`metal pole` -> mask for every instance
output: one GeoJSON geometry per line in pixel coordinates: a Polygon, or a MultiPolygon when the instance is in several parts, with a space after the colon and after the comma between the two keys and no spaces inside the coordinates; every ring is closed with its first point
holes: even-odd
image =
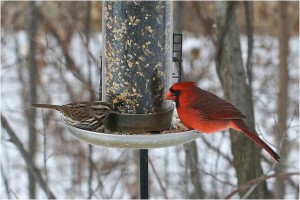
{"type": "Polygon", "coordinates": [[[148,194],[148,149],[140,149],[140,198],[143,199],[148,199],[149,195],[148,194]]]}

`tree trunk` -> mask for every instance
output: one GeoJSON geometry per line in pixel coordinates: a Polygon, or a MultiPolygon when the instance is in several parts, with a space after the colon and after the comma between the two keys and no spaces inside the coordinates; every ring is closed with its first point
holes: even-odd
{"type": "MultiPolygon", "coordinates": [[[[37,19],[36,2],[33,1],[29,3],[28,29],[29,47],[28,70],[29,70],[30,86],[29,105],[36,103],[37,94],[36,90],[36,86],[37,72],[35,55],[36,53],[36,47],[35,40],[37,32],[37,19]]],[[[34,160],[36,151],[37,141],[36,135],[37,135],[35,127],[36,115],[35,109],[29,109],[27,113],[28,113],[28,118],[27,116],[28,121],[29,143],[29,153],[32,164],[34,164],[34,160]]],[[[30,170],[28,170],[29,188],[29,198],[31,199],[35,199],[36,197],[36,188],[34,176],[30,172],[30,170]]]]}
{"type": "MultiPolygon", "coordinates": [[[[219,1],[215,3],[215,12],[218,35],[218,39],[216,51],[216,58],[217,70],[224,92],[226,99],[234,104],[248,117],[245,121],[254,130],[253,108],[253,104],[248,85],[246,83],[246,78],[241,55],[240,38],[236,20],[235,7],[236,2],[225,2],[219,1]]],[[[231,147],[233,155],[234,166],[237,174],[238,185],[242,185],[252,179],[262,176],[263,172],[260,163],[260,150],[258,146],[240,133],[230,129],[231,147]]],[[[257,186],[247,198],[270,198],[270,194],[267,188],[266,182],[263,182],[257,186]]],[[[240,192],[240,197],[243,197],[247,191],[240,192]]]]}
{"type": "MultiPolygon", "coordinates": [[[[280,151],[281,160],[280,164],[276,167],[275,171],[279,173],[285,170],[285,166],[287,158],[287,154],[289,145],[287,140],[283,139],[285,134],[287,130],[287,119],[288,97],[288,65],[287,61],[288,53],[288,43],[289,35],[287,11],[288,2],[281,1],[283,2],[278,2],[280,6],[279,15],[280,13],[279,22],[279,35],[278,33],[279,39],[279,83],[278,106],[278,132],[279,132],[277,140],[279,146],[281,146],[281,153],[280,151]],[[282,147],[281,144],[281,139],[282,141],[282,147]]],[[[283,199],[285,192],[285,179],[277,179],[275,186],[275,199],[283,199]]]]}

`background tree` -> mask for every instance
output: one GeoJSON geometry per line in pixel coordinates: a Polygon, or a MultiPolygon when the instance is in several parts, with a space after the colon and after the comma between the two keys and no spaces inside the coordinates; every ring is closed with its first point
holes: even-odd
{"type": "MultiPolygon", "coordinates": [[[[29,87],[29,100],[24,102],[31,104],[36,103],[37,97],[36,86],[37,88],[37,76],[36,53],[36,40],[38,23],[36,2],[33,1],[29,3],[28,27],[29,51],[28,61],[29,87]]],[[[35,157],[37,146],[37,133],[35,128],[36,118],[36,112],[34,109],[30,109],[29,106],[24,105],[25,109],[28,114],[27,120],[28,122],[29,144],[28,142],[30,161],[34,164],[35,162],[35,157]]],[[[29,198],[34,199],[36,198],[36,189],[35,180],[32,174],[28,168],[29,191],[29,198]]]]}
{"type": "MultiPolygon", "coordinates": [[[[287,128],[288,128],[287,124],[288,116],[288,85],[289,76],[288,72],[289,38],[289,31],[288,12],[288,8],[289,2],[278,2],[281,9],[279,11],[280,15],[279,20],[279,28],[278,32],[279,42],[279,84],[278,103],[278,130],[277,145],[281,147],[281,151],[280,154],[282,158],[280,164],[276,167],[276,171],[279,172],[285,171],[286,162],[288,158],[289,145],[288,137],[286,137],[287,128]]],[[[285,194],[285,185],[286,180],[282,179],[278,179],[276,182],[275,191],[275,199],[283,199],[285,194]]]]}
{"type": "MultiPolygon", "coordinates": [[[[225,98],[236,105],[247,117],[246,120],[248,125],[254,130],[254,126],[252,94],[249,93],[248,86],[246,83],[246,74],[243,67],[242,55],[240,44],[238,27],[237,27],[235,10],[236,6],[236,2],[220,2],[215,2],[215,11],[218,35],[216,51],[216,61],[217,71],[225,94],[225,98]]],[[[243,185],[250,180],[263,175],[262,169],[260,165],[260,150],[257,145],[245,137],[243,137],[236,131],[230,129],[231,146],[233,157],[233,161],[236,172],[239,185],[243,185]]],[[[247,197],[252,198],[271,198],[270,192],[268,191],[266,183],[264,181],[247,197]]],[[[241,198],[248,192],[247,191],[240,192],[241,198]]]]}

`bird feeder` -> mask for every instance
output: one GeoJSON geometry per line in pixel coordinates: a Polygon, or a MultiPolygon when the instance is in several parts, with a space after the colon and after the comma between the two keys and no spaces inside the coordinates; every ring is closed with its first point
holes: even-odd
{"type": "Polygon", "coordinates": [[[142,1],[138,2],[128,1],[105,1],[103,4],[103,60],[103,82],[103,99],[112,104],[115,112],[107,117],[106,126],[109,131],[116,132],[122,132],[137,133],[167,130],[170,126],[173,112],[172,103],[164,101],[164,93],[170,88],[172,59],[172,6],[171,2],[152,2],[142,1]]]}
{"type": "MultiPolygon", "coordinates": [[[[172,34],[172,1],[153,2],[139,1],[104,1],[102,14],[103,16],[103,59],[100,87],[100,91],[103,95],[103,100],[112,104],[114,111],[107,116],[105,125],[107,130],[106,134],[84,130],[65,124],[73,136],[80,140],[90,144],[101,146],[118,148],[141,149],[161,148],[185,144],[194,140],[201,136],[195,131],[179,131],[175,133],[157,134],[145,134],[145,132],[150,133],[158,133],[163,130],[169,129],[171,123],[173,111],[173,104],[164,100],[164,93],[170,88],[172,63],[177,62],[180,74],[181,70],[182,54],[182,34],[172,34]],[[177,40],[174,36],[180,36],[177,40]]],[[[180,75],[178,76],[176,76],[180,81],[180,75]]]]}
{"type": "MultiPolygon", "coordinates": [[[[73,136],[80,140],[94,145],[118,148],[140,149],[141,194],[141,198],[148,198],[148,184],[147,149],[167,147],[184,144],[192,141],[196,139],[201,135],[194,131],[187,131],[174,133],[158,134],[144,134],[147,133],[159,133],[170,128],[173,114],[173,103],[164,100],[164,95],[169,89],[171,85],[172,68],[173,62],[178,62],[181,67],[182,58],[174,58],[174,54],[178,54],[182,55],[182,36],[179,41],[175,42],[172,23],[173,22],[172,1],[156,1],[152,2],[142,1],[104,1],[102,13],[103,17],[103,45],[102,80],[101,84],[102,94],[102,99],[112,105],[113,111],[107,117],[105,121],[106,133],[100,133],[79,129],[66,124],[73,136]],[[181,44],[179,51],[174,48],[174,44],[181,44]]],[[[178,71],[181,72],[180,66],[178,71]]]]}

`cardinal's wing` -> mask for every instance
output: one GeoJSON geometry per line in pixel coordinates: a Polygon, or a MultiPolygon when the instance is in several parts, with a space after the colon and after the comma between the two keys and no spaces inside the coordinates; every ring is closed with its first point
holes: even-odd
{"type": "Polygon", "coordinates": [[[217,119],[242,119],[246,117],[235,107],[235,106],[228,102],[209,92],[205,91],[204,92],[206,93],[202,93],[202,95],[191,104],[191,108],[200,112],[201,112],[202,116],[208,119],[216,120],[217,119]]]}

